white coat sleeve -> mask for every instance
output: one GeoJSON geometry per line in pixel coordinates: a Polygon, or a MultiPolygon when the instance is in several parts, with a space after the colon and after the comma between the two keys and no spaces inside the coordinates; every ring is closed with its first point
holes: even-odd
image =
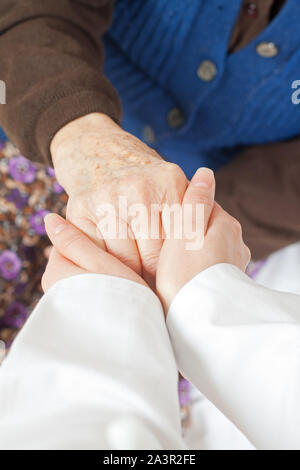
{"type": "Polygon", "coordinates": [[[234,266],[227,264],[220,264],[203,271],[181,289],[171,305],[167,319],[167,323],[177,362],[181,373],[188,379],[236,425],[258,449],[300,449],[300,296],[271,290],[258,285],[234,266]]]}
{"type": "Polygon", "coordinates": [[[160,302],[150,289],[136,283],[119,278],[104,275],[84,274],[61,281],[54,285],[42,299],[15,340],[11,350],[0,368],[0,449],[134,449],[181,448],[180,419],[177,389],[178,373],[160,302]]]}

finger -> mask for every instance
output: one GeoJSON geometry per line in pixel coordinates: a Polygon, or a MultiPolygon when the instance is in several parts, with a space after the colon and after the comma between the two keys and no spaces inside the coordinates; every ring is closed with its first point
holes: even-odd
{"type": "MultiPolygon", "coordinates": [[[[135,233],[136,239],[136,243],[140,254],[142,265],[142,276],[150,287],[153,288],[155,287],[155,279],[158,262],[161,249],[163,244],[162,233],[162,229],[161,214],[158,219],[159,220],[153,221],[153,226],[149,227],[148,231],[145,235],[145,237],[141,237],[138,233],[135,233]]],[[[151,224],[151,218],[150,221],[151,224]]]]}
{"type": "Polygon", "coordinates": [[[160,208],[150,209],[146,203],[144,205],[144,211],[131,219],[130,227],[135,238],[137,247],[140,255],[142,271],[142,276],[151,288],[155,288],[155,276],[161,248],[163,243],[162,232],[163,234],[160,208]]]}
{"type": "Polygon", "coordinates": [[[78,218],[71,217],[67,217],[71,223],[72,224],[89,237],[92,242],[98,247],[103,250],[106,250],[106,246],[102,236],[101,235],[101,234],[97,228],[97,226],[94,222],[87,218],[82,217],[78,218]]]}
{"type": "Polygon", "coordinates": [[[99,248],[83,233],[69,222],[56,214],[48,214],[45,218],[45,225],[47,233],[56,250],[63,256],[84,270],[93,273],[106,274],[114,276],[121,277],[146,285],[140,277],[133,271],[122,263],[116,258],[110,254],[99,248]]]}
{"type": "Polygon", "coordinates": [[[188,204],[194,206],[197,204],[202,204],[204,207],[204,235],[207,229],[212,210],[214,206],[215,188],[215,180],[213,171],[207,168],[199,168],[193,177],[185,193],[183,200],[183,207],[188,204]]]}
{"type": "Polygon", "coordinates": [[[48,214],[45,218],[45,225],[47,233],[52,243],[60,254],[80,267],[90,272],[95,272],[98,270],[102,263],[106,263],[106,252],[99,248],[82,232],[76,227],[58,215],[56,214],[48,214]]]}
{"type": "Polygon", "coordinates": [[[41,282],[43,291],[45,292],[57,282],[66,278],[76,275],[88,272],[80,268],[70,261],[65,258],[54,248],[52,248],[47,266],[42,278],[41,282]]]}
{"type": "MultiPolygon", "coordinates": [[[[118,219],[118,233],[115,234],[115,237],[110,237],[103,235],[107,251],[109,253],[114,256],[130,268],[135,271],[138,275],[142,275],[142,270],[140,257],[137,245],[130,227],[124,220],[118,219]]],[[[101,232],[101,224],[98,224],[99,232],[101,232]]]]}
{"type": "Polygon", "coordinates": [[[162,239],[158,240],[138,240],[137,243],[141,254],[142,262],[142,276],[148,285],[153,289],[155,286],[155,279],[156,273],[160,252],[162,247],[163,241],[162,239]]]}

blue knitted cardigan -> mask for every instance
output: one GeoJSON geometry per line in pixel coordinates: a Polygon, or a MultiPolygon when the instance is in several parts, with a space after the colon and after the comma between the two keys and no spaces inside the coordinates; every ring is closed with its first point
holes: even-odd
{"type": "Polygon", "coordinates": [[[120,0],[116,2],[113,24],[105,37],[106,59],[106,73],[120,94],[123,103],[125,128],[154,147],[165,158],[181,165],[189,177],[199,167],[204,165],[216,169],[225,163],[239,150],[245,146],[287,140],[300,134],[300,106],[292,103],[292,83],[300,78],[300,0],[287,0],[280,12],[261,34],[243,49],[228,55],[228,45],[242,0],[120,0]],[[198,67],[206,59],[216,64],[217,72],[213,80],[204,82],[197,74],[198,67]],[[270,59],[257,54],[257,45],[263,42],[274,42],[278,49],[278,54],[270,59]],[[179,128],[171,128],[168,122],[168,113],[174,108],[179,108],[185,119],[179,128]]]}

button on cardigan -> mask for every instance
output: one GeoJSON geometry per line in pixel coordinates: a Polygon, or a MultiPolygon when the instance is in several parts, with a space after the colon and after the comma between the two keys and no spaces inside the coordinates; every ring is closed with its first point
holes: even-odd
{"type": "Polygon", "coordinates": [[[270,24],[253,40],[239,51],[228,54],[228,46],[241,3],[222,0],[198,1],[182,0],[167,1],[147,0],[141,2],[133,0],[129,2],[116,1],[113,25],[105,37],[106,55],[106,74],[118,91],[123,103],[124,113],[124,127],[142,139],[144,126],[150,126],[155,136],[153,147],[167,159],[181,165],[190,178],[198,166],[207,166],[216,169],[228,162],[237,151],[246,146],[287,140],[300,135],[300,107],[292,104],[292,83],[298,76],[300,68],[300,1],[288,0],[270,24]],[[177,128],[168,124],[168,113],[175,108],[181,109],[185,117],[185,125],[177,128]]]}

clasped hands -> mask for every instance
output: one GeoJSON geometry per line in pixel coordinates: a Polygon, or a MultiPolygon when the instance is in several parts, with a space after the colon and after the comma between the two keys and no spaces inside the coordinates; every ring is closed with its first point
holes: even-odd
{"type": "MultiPolygon", "coordinates": [[[[203,225],[204,239],[201,248],[196,250],[187,250],[185,245],[188,241],[184,236],[180,239],[173,237],[162,240],[157,265],[154,290],[161,300],[166,315],[171,303],[178,291],[188,282],[199,273],[216,264],[223,263],[228,263],[236,266],[244,272],[250,260],[250,251],[244,243],[240,224],[214,201],[215,189],[215,182],[213,172],[203,167],[197,171],[188,185],[182,200],[182,209],[186,205],[204,204],[204,216],[203,225]]],[[[98,246],[89,237],[76,227],[56,214],[48,214],[45,219],[46,231],[53,245],[46,270],[42,279],[42,285],[45,292],[58,281],[78,274],[91,273],[103,274],[125,278],[143,285],[149,287],[145,279],[127,264],[98,246]]]]}

